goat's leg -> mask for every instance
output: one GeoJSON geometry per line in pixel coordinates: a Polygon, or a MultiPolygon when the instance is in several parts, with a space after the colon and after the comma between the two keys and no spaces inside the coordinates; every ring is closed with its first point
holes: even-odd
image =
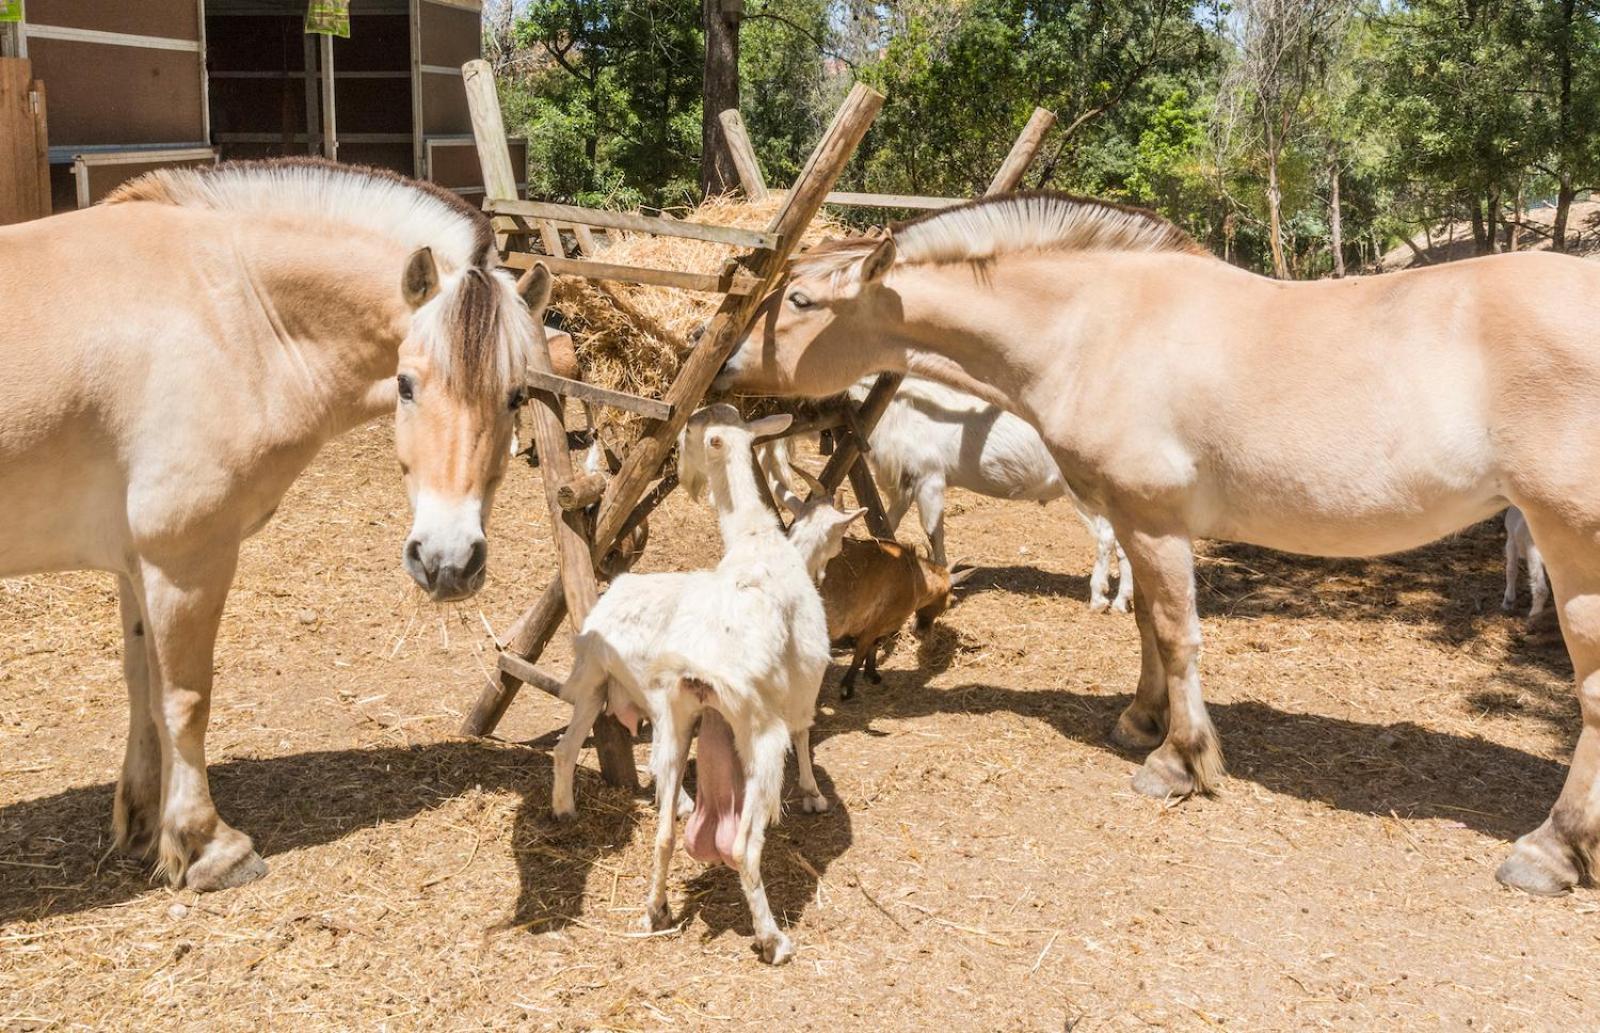
{"type": "Polygon", "coordinates": [[[922,479],[916,486],[916,500],[920,522],[929,542],[930,558],[939,565],[947,566],[945,546],[944,518],[946,482],[942,475],[931,475],[922,479]]]}
{"type": "Polygon", "coordinates": [[[874,642],[870,647],[865,660],[865,672],[870,682],[875,685],[881,684],[883,679],[877,669],[880,642],[874,642]]]}
{"type": "MultiPolygon", "coordinates": [[[[1125,748],[1137,750],[1151,750],[1159,746],[1165,737],[1168,702],[1165,671],[1154,629],[1154,620],[1147,596],[1136,582],[1132,589],[1134,611],[1141,642],[1140,673],[1134,700],[1123,710],[1111,733],[1112,740],[1125,748]]],[[[1131,564],[1125,566],[1125,576],[1131,577],[1131,564]]]]}
{"type": "Polygon", "coordinates": [[[1500,882],[1539,895],[1560,894],[1572,888],[1600,855],[1600,559],[1596,559],[1595,542],[1600,539],[1600,522],[1577,529],[1568,524],[1570,509],[1522,506],[1548,561],[1557,614],[1574,671],[1582,724],[1563,789],[1544,823],[1521,838],[1495,875],[1500,882]]]}
{"type": "Polygon", "coordinates": [[[658,817],[652,873],[643,922],[644,928],[655,931],[667,928],[671,921],[667,898],[667,886],[675,840],[678,798],[686,765],[691,717],[678,714],[669,706],[654,724],[651,762],[655,783],[658,817]]]}
{"type": "Polygon", "coordinates": [[[810,746],[810,729],[805,729],[794,734],[793,743],[797,759],[798,785],[802,795],[801,810],[807,813],[823,813],[829,809],[829,801],[822,793],[815,779],[810,746]]]}
{"type": "Polygon", "coordinates": [[[552,815],[560,820],[575,816],[574,784],[575,770],[579,753],[606,701],[604,669],[588,659],[582,648],[560,696],[574,706],[572,718],[552,754],[552,815]]]}
{"type": "Polygon", "coordinates": [[[853,697],[855,680],[859,671],[870,652],[875,648],[875,643],[869,643],[864,646],[859,640],[855,645],[851,663],[840,683],[839,699],[847,700],[853,697]]]}
{"type": "Polygon", "coordinates": [[[144,615],[138,592],[127,576],[119,577],[119,593],[124,646],[123,669],[129,695],[129,731],[122,772],[117,785],[113,813],[114,838],[118,848],[134,856],[145,857],[155,847],[160,827],[162,791],[162,765],[160,740],[150,700],[150,677],[144,615]]]}
{"type": "Polygon", "coordinates": [[[1505,589],[1502,601],[1502,611],[1509,613],[1515,607],[1518,585],[1518,572],[1520,549],[1517,537],[1508,518],[1505,551],[1505,589]]]}
{"type": "Polygon", "coordinates": [[[1542,612],[1549,600],[1550,590],[1542,555],[1536,542],[1531,541],[1531,535],[1526,547],[1525,557],[1530,585],[1531,601],[1528,617],[1533,618],[1542,612]]]}
{"type": "Polygon", "coordinates": [[[745,798],[733,852],[738,861],[741,886],[751,913],[756,945],[763,960],[774,965],[786,963],[793,956],[793,945],[774,920],[766,894],[760,868],[766,826],[778,816],[785,757],[790,737],[782,724],[762,729],[746,737],[749,744],[741,744],[742,754],[747,757],[745,798]]]}
{"type": "Polygon", "coordinates": [[[1213,791],[1224,770],[1219,739],[1202,699],[1198,665],[1201,641],[1193,568],[1192,541],[1183,534],[1158,534],[1136,531],[1125,544],[1139,581],[1137,595],[1148,597],[1149,624],[1153,631],[1166,677],[1168,726],[1165,740],[1146,760],[1133,779],[1134,789],[1160,799],[1213,791]]]}
{"type": "Polygon", "coordinates": [[[209,792],[204,744],[211,703],[215,638],[237,561],[237,542],[211,542],[191,555],[142,564],[140,590],[146,631],[150,710],[161,753],[161,819],[157,870],[174,884],[203,892],[236,886],[261,878],[267,869],[248,836],[225,823],[217,813],[209,792]]]}
{"type": "Polygon", "coordinates": [[[1078,514],[1096,544],[1096,555],[1090,578],[1090,593],[1089,610],[1093,613],[1104,612],[1111,607],[1108,593],[1110,570],[1115,539],[1109,521],[1080,509],[1078,514]]]}
{"type": "Polygon", "coordinates": [[[1116,542],[1113,531],[1112,543],[1116,562],[1116,576],[1118,580],[1118,591],[1111,605],[1112,610],[1119,613],[1128,613],[1134,590],[1134,578],[1132,568],[1120,543],[1116,542]]]}

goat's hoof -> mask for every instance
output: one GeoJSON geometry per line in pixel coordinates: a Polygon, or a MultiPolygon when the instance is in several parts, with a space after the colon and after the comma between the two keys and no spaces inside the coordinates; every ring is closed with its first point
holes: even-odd
{"type": "Polygon", "coordinates": [[[1114,611],[1121,614],[1126,614],[1130,612],[1130,605],[1127,599],[1119,598],[1112,603],[1111,608],[1114,611]]]}
{"type": "Polygon", "coordinates": [[[553,806],[551,812],[551,817],[554,822],[565,825],[576,821],[576,813],[575,806],[569,804],[561,807],[553,806]]]}
{"type": "Polygon", "coordinates": [[[680,787],[677,797],[676,804],[676,816],[680,818],[686,818],[693,814],[695,807],[695,802],[693,798],[689,796],[685,790],[680,787]]]}
{"type": "Polygon", "coordinates": [[[779,932],[766,937],[757,939],[755,947],[764,962],[771,965],[781,965],[792,959],[794,952],[793,942],[784,934],[779,932]]]}
{"type": "Polygon", "coordinates": [[[1501,608],[1503,613],[1509,613],[1513,611],[1515,607],[1515,598],[1511,596],[1507,596],[1502,599],[1501,608]]]}
{"type": "Polygon", "coordinates": [[[1537,896],[1559,896],[1568,892],[1578,883],[1580,874],[1576,866],[1565,851],[1553,851],[1536,840],[1546,832],[1542,829],[1518,841],[1512,852],[1496,871],[1495,878],[1503,885],[1537,896]]]}
{"type": "Polygon", "coordinates": [[[1092,613],[1103,613],[1110,609],[1111,604],[1108,599],[1101,597],[1090,600],[1089,611],[1092,613]]]}
{"type": "Polygon", "coordinates": [[[823,795],[819,793],[814,795],[806,795],[801,798],[801,809],[804,813],[819,814],[827,812],[830,807],[828,799],[823,795]]]}
{"type": "Polygon", "coordinates": [[[882,675],[876,672],[868,673],[868,680],[874,685],[881,685],[883,681],[882,675]]]}
{"type": "Polygon", "coordinates": [[[670,910],[665,902],[658,905],[647,905],[645,914],[641,921],[642,928],[648,932],[658,932],[672,927],[670,910]]]}
{"type": "Polygon", "coordinates": [[[841,684],[839,692],[839,699],[842,701],[850,700],[854,695],[854,690],[853,685],[841,684]]]}
{"type": "Polygon", "coordinates": [[[1169,754],[1159,750],[1147,757],[1144,763],[1132,778],[1132,787],[1141,794],[1159,800],[1182,799],[1192,795],[1196,790],[1195,780],[1174,750],[1169,754]]]}

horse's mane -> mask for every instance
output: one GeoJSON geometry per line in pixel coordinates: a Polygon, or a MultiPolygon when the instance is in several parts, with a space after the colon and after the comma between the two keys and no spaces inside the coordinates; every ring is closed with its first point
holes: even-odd
{"type": "MultiPolygon", "coordinates": [[[[893,227],[897,263],[912,265],[982,261],[1013,253],[1047,251],[1165,251],[1206,255],[1210,253],[1179,227],[1148,210],[1057,192],[1021,192],[988,197],[926,214],[893,227]]],[[[869,236],[826,242],[795,258],[795,272],[809,276],[840,272],[875,248],[881,238],[869,236]]]]}
{"type": "Polygon", "coordinates": [[[117,187],[102,203],[113,204],[142,201],[247,214],[302,214],[375,231],[412,247],[431,247],[448,266],[491,268],[495,263],[495,240],[488,218],[456,194],[433,183],[411,179],[388,170],[334,163],[320,158],[300,157],[228,162],[216,165],[157,169],[117,187]]]}
{"type": "Polygon", "coordinates": [[[314,158],[287,158],[157,170],[123,184],[101,203],[116,204],[141,201],[246,214],[302,214],[315,217],[326,233],[336,232],[328,223],[357,227],[386,236],[409,248],[432,248],[443,278],[441,296],[418,311],[413,330],[441,368],[451,389],[464,394],[501,393],[522,381],[533,343],[533,325],[505,270],[499,268],[494,234],[488,218],[448,189],[381,169],[338,164],[314,158]]]}

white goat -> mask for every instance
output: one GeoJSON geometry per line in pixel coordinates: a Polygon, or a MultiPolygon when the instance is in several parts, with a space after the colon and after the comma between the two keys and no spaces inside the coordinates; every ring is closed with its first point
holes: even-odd
{"type": "Polygon", "coordinates": [[[1525,517],[1516,506],[1506,509],[1504,520],[1507,537],[1505,549],[1506,569],[1506,586],[1501,609],[1509,613],[1515,605],[1517,594],[1518,561],[1526,563],[1531,594],[1530,619],[1541,613],[1549,599],[1550,591],[1542,556],[1533,539],[1525,517]]]}
{"type": "MultiPolygon", "coordinates": [[[[1133,589],[1132,572],[1108,519],[1091,511],[1071,492],[1039,434],[1023,419],[979,398],[923,378],[907,376],[869,437],[869,462],[883,495],[891,528],[897,527],[915,500],[933,561],[946,566],[944,535],[944,499],[946,487],[957,487],[992,497],[1045,503],[1062,497],[1071,502],[1096,544],[1096,560],[1091,576],[1091,610],[1127,612],[1133,589]],[[1119,583],[1114,602],[1107,595],[1113,558],[1119,583]]],[[[864,400],[873,382],[866,379],[849,391],[853,400],[864,400]]]]}
{"type": "Polygon", "coordinates": [[[763,959],[776,965],[789,959],[794,948],[773,920],[759,869],[765,829],[778,815],[785,755],[792,738],[797,749],[803,810],[827,810],[810,762],[809,729],[829,655],[827,627],[815,580],[842,543],[844,528],[863,511],[842,514],[826,499],[799,505],[789,539],[761,496],[752,463],[753,439],[788,427],[788,415],[744,423],[731,406],[717,405],[697,413],[680,441],[680,478],[693,495],[708,486],[718,514],[726,554],[715,570],[617,577],[586,620],[576,646],[574,668],[561,693],[574,707],[573,718],[555,751],[552,809],[558,817],[574,814],[572,783],[577,754],[597,715],[607,703],[623,718],[645,711],[653,725],[652,758],[659,815],[653,874],[646,904],[646,926],[657,930],[669,924],[666,885],[675,833],[676,806],[695,718],[700,721],[696,804],[686,832],[686,846],[698,860],[724,862],[738,869],[763,959]]]}

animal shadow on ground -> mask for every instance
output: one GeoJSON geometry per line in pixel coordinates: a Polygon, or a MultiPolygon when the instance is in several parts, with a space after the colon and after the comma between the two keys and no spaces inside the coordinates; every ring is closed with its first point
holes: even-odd
{"type": "MultiPolygon", "coordinates": [[[[222,814],[250,833],[270,866],[275,855],[328,843],[379,824],[405,821],[477,790],[514,792],[522,797],[513,821],[512,849],[518,870],[519,891],[514,911],[501,928],[559,929],[582,916],[584,891],[591,869],[625,849],[645,811],[628,792],[605,785],[597,776],[580,767],[577,821],[553,823],[548,810],[551,765],[548,752],[495,742],[446,741],[426,745],[309,752],[280,757],[228,761],[209,767],[213,795],[222,814]]],[[[101,783],[0,806],[0,857],[13,862],[0,882],[0,925],[118,904],[155,890],[150,865],[107,852],[114,783],[101,783]]],[[[816,878],[851,841],[848,815],[839,809],[816,818],[795,813],[772,832],[803,838],[807,867],[795,863],[781,836],[769,833],[766,869],[779,875],[768,882],[776,911],[796,916],[815,892],[816,878]]],[[[740,897],[733,872],[708,872],[695,880],[740,897]]],[[[820,767],[817,774],[826,791],[831,785],[820,767]]],[[[268,879],[285,877],[269,870],[268,879]]]]}

